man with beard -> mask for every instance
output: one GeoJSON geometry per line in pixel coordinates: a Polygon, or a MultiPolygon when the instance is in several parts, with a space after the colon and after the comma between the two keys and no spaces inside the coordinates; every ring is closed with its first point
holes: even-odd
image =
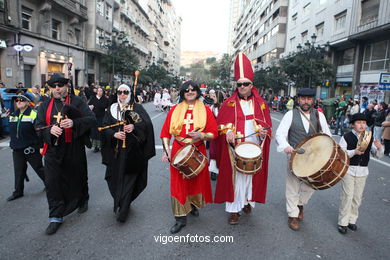
{"type": "Polygon", "coordinates": [[[108,127],[103,130],[102,161],[107,167],[105,177],[111,194],[114,200],[114,211],[117,215],[117,221],[122,223],[126,221],[128,214],[130,205],[146,187],[147,183],[148,160],[155,155],[155,147],[153,127],[150,117],[145,110],[142,105],[134,103],[134,97],[131,103],[132,94],[128,85],[123,84],[118,87],[117,93],[118,97],[116,103],[112,104],[106,113],[102,125],[114,127],[108,127]],[[122,121],[124,125],[119,125],[122,121]]]}
{"type": "Polygon", "coordinates": [[[89,137],[89,130],[96,125],[96,120],[93,113],[80,97],[76,96],[72,93],[69,80],[58,74],[53,74],[48,83],[52,93],[52,97],[39,106],[36,125],[38,132],[43,139],[44,143],[42,154],[45,155],[44,160],[45,183],[47,196],[49,207],[49,215],[50,223],[46,230],[46,234],[51,235],[57,231],[63,221],[63,217],[71,213],[77,208],[79,213],[83,213],[87,210],[89,197],[88,192],[87,162],[84,145],[90,144],[89,137]]]}
{"type": "Polygon", "coordinates": [[[228,224],[235,225],[239,223],[240,213],[242,211],[246,214],[251,214],[256,202],[265,204],[268,173],[268,163],[272,122],[270,116],[270,111],[265,101],[259,94],[253,83],[254,75],[251,63],[244,53],[238,53],[234,66],[234,74],[237,86],[232,96],[227,99],[222,105],[218,113],[217,122],[219,131],[219,135],[216,141],[217,153],[216,160],[219,171],[215,195],[215,203],[225,203],[225,211],[229,213],[228,224]],[[258,145],[262,152],[263,160],[260,167],[255,174],[250,174],[235,167],[234,154],[233,147],[243,142],[249,142],[258,145]]]}
{"type": "MultiPolygon", "coordinates": [[[[313,108],[315,92],[315,90],[310,88],[302,88],[298,93],[298,104],[299,106],[287,112],[281,121],[276,133],[277,151],[286,153],[289,161],[290,156],[294,153],[297,145],[306,138],[320,132],[332,136],[325,117],[322,113],[313,108]]],[[[314,191],[313,189],[304,182],[299,179],[292,173],[291,169],[288,169],[286,177],[286,205],[288,216],[288,226],[293,230],[297,231],[300,227],[299,221],[302,221],[304,217],[303,210],[303,206],[307,204],[314,191]]]]}

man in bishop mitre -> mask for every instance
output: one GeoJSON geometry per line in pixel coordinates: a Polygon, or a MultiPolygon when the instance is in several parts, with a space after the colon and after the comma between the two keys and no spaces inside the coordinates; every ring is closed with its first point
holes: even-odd
{"type": "MultiPolygon", "coordinates": [[[[261,203],[265,204],[268,172],[268,162],[272,123],[268,106],[253,85],[253,81],[254,75],[251,63],[244,53],[239,53],[235,60],[234,69],[234,73],[236,84],[236,88],[232,96],[225,100],[220,109],[217,120],[219,135],[216,141],[217,145],[217,165],[219,169],[219,173],[214,202],[217,203],[226,203],[225,211],[229,213],[228,223],[232,225],[238,224],[241,211],[249,215],[255,206],[255,202],[261,203]],[[251,174],[236,169],[235,165],[235,147],[244,142],[251,142],[261,147],[262,160],[261,169],[251,174]]],[[[254,157],[259,154],[253,154],[254,157]]]]}

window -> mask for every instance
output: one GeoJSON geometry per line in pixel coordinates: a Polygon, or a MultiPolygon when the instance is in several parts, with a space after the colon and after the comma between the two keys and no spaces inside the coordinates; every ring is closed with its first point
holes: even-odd
{"type": "Polygon", "coordinates": [[[310,13],[310,9],[311,7],[310,3],[308,4],[307,5],[303,7],[303,13],[304,17],[308,17],[310,13]]]}
{"type": "Polygon", "coordinates": [[[106,9],[105,16],[106,20],[111,21],[112,21],[112,7],[110,5],[106,4],[106,9]]]}
{"type": "Polygon", "coordinates": [[[335,16],[335,32],[341,32],[345,30],[345,26],[346,20],[347,11],[345,11],[335,16]]]}
{"type": "Polygon", "coordinates": [[[104,40],[104,31],[101,29],[100,28],[96,28],[96,45],[100,45],[104,40]]]}
{"type": "Polygon", "coordinates": [[[58,21],[54,19],[52,19],[52,38],[59,40],[60,40],[60,30],[61,22],[58,21]]]}
{"type": "Polygon", "coordinates": [[[350,48],[350,49],[343,50],[340,54],[341,59],[340,60],[339,65],[347,65],[354,64],[355,53],[355,49],[354,48],[350,48]]]}
{"type": "Polygon", "coordinates": [[[308,31],[305,31],[301,33],[301,42],[304,43],[308,40],[307,35],[308,37],[308,31]]]}
{"type": "Polygon", "coordinates": [[[79,29],[75,28],[75,33],[76,45],[80,45],[81,39],[81,31],[79,29]]]}
{"type": "Polygon", "coordinates": [[[4,0],[0,0],[0,10],[3,10],[4,8],[4,0]]]}
{"type": "Polygon", "coordinates": [[[385,41],[383,41],[366,45],[365,47],[363,61],[363,71],[374,70],[382,70],[387,69],[389,65],[390,55],[389,44],[389,40],[385,41]]]}
{"type": "Polygon", "coordinates": [[[361,3],[361,17],[360,24],[362,25],[378,19],[378,14],[379,10],[380,2],[379,0],[362,0],[361,3]]]}
{"type": "Polygon", "coordinates": [[[96,3],[96,13],[102,16],[104,16],[104,4],[103,0],[97,0],[96,3]]]}
{"type": "Polygon", "coordinates": [[[90,55],[88,55],[88,69],[94,69],[94,63],[95,61],[94,56],[90,55]]]}
{"type": "Polygon", "coordinates": [[[317,25],[316,26],[316,32],[317,40],[319,41],[323,39],[324,29],[324,22],[321,23],[317,25]]]}
{"type": "Polygon", "coordinates": [[[292,37],[291,39],[290,37],[290,44],[291,48],[295,48],[295,43],[296,37],[292,37]]]}
{"type": "Polygon", "coordinates": [[[22,27],[23,29],[31,31],[31,24],[32,10],[28,8],[24,7],[22,7],[22,27]]]}
{"type": "Polygon", "coordinates": [[[295,13],[292,17],[292,24],[294,27],[297,23],[297,13],[295,13]]]}
{"type": "Polygon", "coordinates": [[[279,30],[279,24],[275,26],[271,31],[271,36],[274,36],[279,30]]]}

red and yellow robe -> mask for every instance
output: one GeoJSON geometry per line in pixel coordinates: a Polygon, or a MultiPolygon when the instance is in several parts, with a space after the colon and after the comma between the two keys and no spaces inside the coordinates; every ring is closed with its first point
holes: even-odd
{"type": "MultiPolygon", "coordinates": [[[[229,129],[244,136],[252,133],[245,133],[245,120],[249,120],[245,116],[240,105],[240,99],[236,90],[233,95],[224,102],[220,108],[217,120],[219,135],[216,140],[217,148],[217,164],[219,171],[214,201],[215,203],[234,202],[234,182],[235,178],[234,161],[234,157],[226,140],[226,133],[229,129]]],[[[259,128],[265,128],[269,127],[268,132],[268,136],[264,141],[263,149],[262,153],[263,157],[262,167],[259,173],[255,174],[252,179],[252,201],[261,203],[265,203],[267,185],[268,171],[268,163],[270,143],[272,132],[271,128],[272,124],[268,105],[258,93],[253,86],[251,98],[254,105],[254,112],[253,119],[259,128]]],[[[241,139],[242,143],[246,139],[241,139]]]]}
{"type": "MultiPolygon", "coordinates": [[[[197,147],[199,151],[207,157],[206,148],[203,140],[196,141],[187,136],[187,132],[191,132],[197,128],[201,128],[198,131],[210,137],[215,138],[218,134],[216,121],[210,109],[201,102],[198,99],[194,107],[188,106],[184,101],[173,107],[169,112],[162,128],[160,136],[162,139],[174,137],[171,154],[172,161],[179,149],[183,146],[189,143],[193,143],[197,147]],[[193,123],[185,124],[186,118],[190,115],[193,123]],[[184,138],[187,138],[183,141],[178,141],[184,138]]],[[[174,216],[186,216],[191,210],[191,203],[198,208],[202,208],[206,203],[212,203],[212,195],[209,171],[207,166],[195,177],[191,179],[183,178],[182,174],[170,164],[171,187],[172,207],[174,216]]]]}

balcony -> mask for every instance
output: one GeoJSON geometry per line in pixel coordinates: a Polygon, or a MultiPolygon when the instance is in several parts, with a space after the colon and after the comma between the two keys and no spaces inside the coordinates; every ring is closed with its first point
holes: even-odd
{"type": "Polygon", "coordinates": [[[134,16],[132,15],[130,11],[126,10],[121,10],[121,14],[127,19],[131,22],[134,23],[136,22],[136,20],[134,16]]]}
{"type": "Polygon", "coordinates": [[[360,33],[376,28],[378,25],[378,19],[374,19],[370,21],[360,25],[355,28],[353,33],[356,34],[360,33]]]}
{"type": "Polygon", "coordinates": [[[78,19],[79,17],[81,21],[86,21],[88,20],[87,15],[87,7],[74,0],[53,0],[56,5],[61,7],[65,9],[65,12],[70,14],[78,16],[78,19]]]}

